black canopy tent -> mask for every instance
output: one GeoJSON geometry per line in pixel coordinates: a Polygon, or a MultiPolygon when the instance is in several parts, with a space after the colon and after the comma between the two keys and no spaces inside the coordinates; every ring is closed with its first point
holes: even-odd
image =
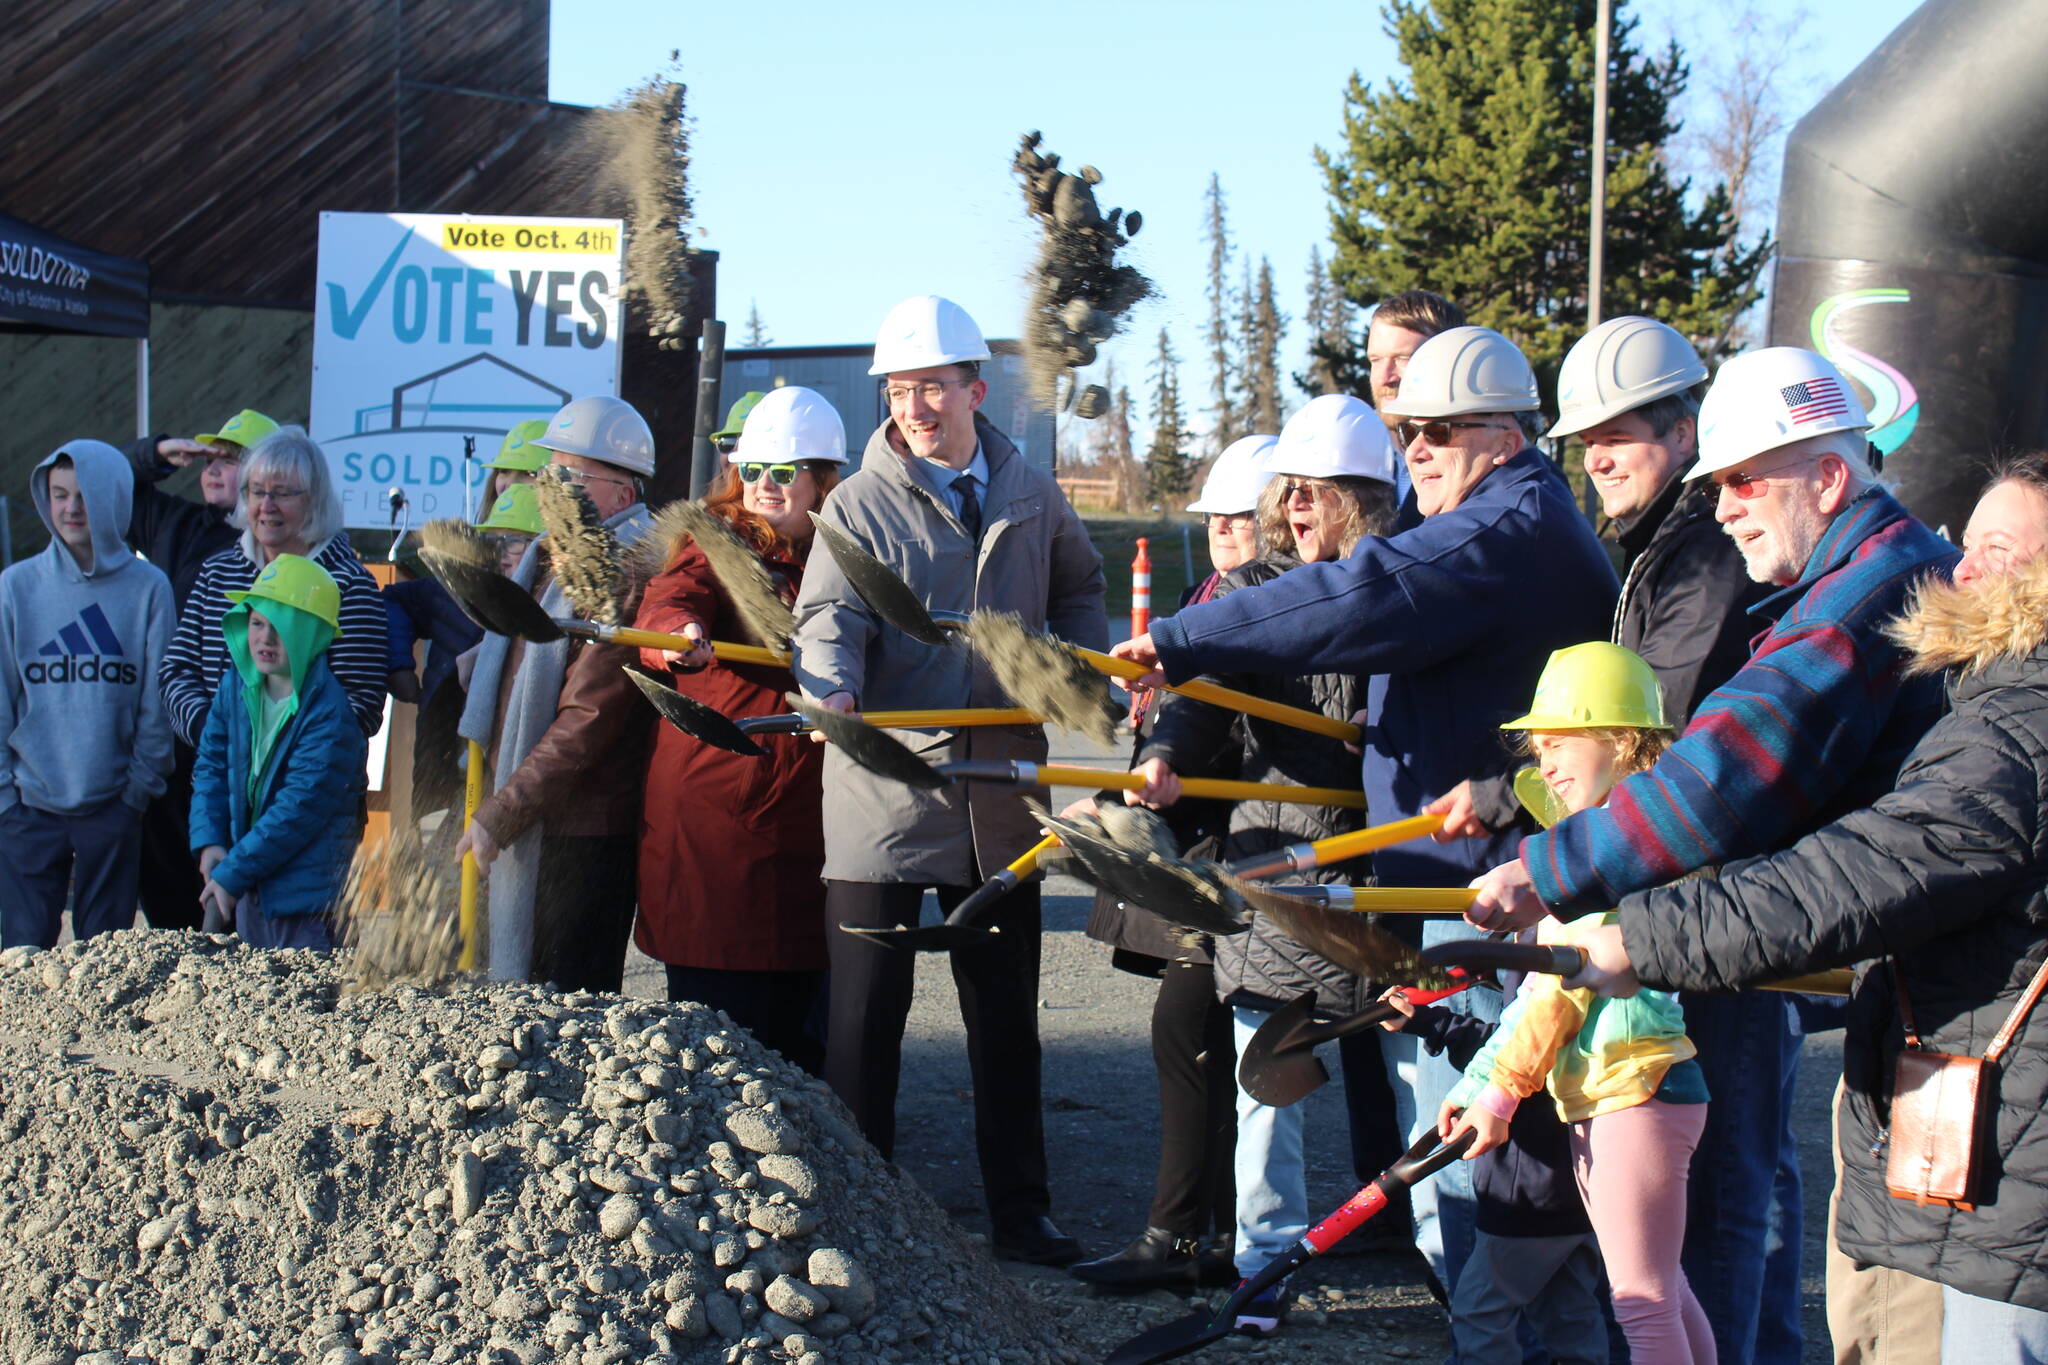
{"type": "Polygon", "coordinates": [[[149,274],[146,262],[95,251],[0,212],[0,331],[31,334],[84,335],[133,338],[136,342],[136,434],[149,435],[149,274]]]}

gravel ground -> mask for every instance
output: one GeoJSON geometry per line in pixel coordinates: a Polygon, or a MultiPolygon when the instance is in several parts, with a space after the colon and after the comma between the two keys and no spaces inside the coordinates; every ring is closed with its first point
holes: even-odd
{"type": "MultiPolygon", "coordinates": [[[[1056,1221],[1095,1255],[1115,1250],[1144,1228],[1156,1156],[1158,1112],[1148,1033],[1154,983],[1111,969],[1106,948],[1085,938],[1088,888],[1068,877],[1053,876],[1045,884],[1040,1028],[1044,1049],[1043,1089],[1056,1221]]],[[[1446,1321],[1423,1285],[1420,1257],[1408,1250],[1342,1254],[1343,1249],[1296,1278],[1297,1310],[1285,1330],[1261,1343],[1229,1338],[1208,1351],[1280,1362],[1442,1358],[1449,1351],[1446,1321]]],[[[955,992],[943,957],[923,954],[905,1043],[896,1164],[970,1233],[986,1235],[987,1223],[972,1145],[972,1092],[955,992]]],[[[1840,1034],[1808,1039],[1796,1127],[1806,1182],[1805,1365],[1830,1362],[1823,1309],[1822,1250],[1829,1176],[1828,1104],[1839,1070],[1840,1034]]],[[[1134,1333],[1189,1311],[1190,1300],[1161,1291],[1134,1297],[1102,1296],[1060,1272],[1005,1265],[1005,1271],[1098,1356],[1134,1333]]],[[[1308,1099],[1310,1207],[1327,1212],[1353,1193],[1340,1091],[1327,1085],[1308,1099]]],[[[658,964],[635,953],[628,969],[628,992],[658,997],[664,988],[658,964]]],[[[1113,766],[1116,757],[1069,742],[1053,759],[1113,766]]]]}

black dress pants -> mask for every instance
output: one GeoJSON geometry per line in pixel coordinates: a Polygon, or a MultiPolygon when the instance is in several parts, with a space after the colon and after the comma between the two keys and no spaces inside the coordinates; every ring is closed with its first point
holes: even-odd
{"type": "Polygon", "coordinates": [[[622,988],[624,963],[637,901],[637,835],[543,836],[540,849],[530,979],[552,983],[564,992],[583,991],[617,994],[622,988]]]}
{"type": "Polygon", "coordinates": [[[141,865],[138,887],[142,912],[149,926],[161,929],[198,929],[203,921],[198,899],[203,883],[197,872],[197,861],[190,847],[190,807],[196,750],[174,738],[174,767],[167,777],[166,789],[145,808],[142,820],[141,865]]]}
{"type": "Polygon", "coordinates": [[[1166,962],[1151,1016],[1151,1040],[1158,1081],[1161,1118],[1160,1156],[1148,1225],[1193,1239],[1234,1230],[1235,1057],[1231,1009],[1216,998],[1213,973],[1208,963],[1166,962]]]}
{"type": "MultiPolygon", "coordinates": [[[[1051,1213],[1042,1117],[1036,1005],[1040,960],[1040,887],[1035,881],[1010,891],[989,920],[1002,932],[949,954],[965,1029],[974,1090],[976,1145],[988,1208],[997,1228],[1051,1213]]],[[[837,931],[840,922],[877,927],[916,924],[924,886],[825,881],[830,964],[829,1021],[824,1078],[848,1106],[863,1133],[886,1158],[892,1156],[902,1037],[912,998],[916,955],[837,931]]],[[[938,905],[949,913],[973,888],[937,887],[938,905]]]]}

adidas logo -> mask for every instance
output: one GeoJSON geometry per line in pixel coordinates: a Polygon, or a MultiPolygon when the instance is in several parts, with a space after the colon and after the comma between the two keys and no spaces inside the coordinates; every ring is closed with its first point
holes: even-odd
{"type": "Polygon", "coordinates": [[[137,666],[124,661],[125,652],[113,627],[98,604],[92,604],[83,609],[74,621],[65,625],[37,651],[37,658],[28,662],[23,669],[24,679],[31,684],[105,683],[128,686],[140,681],[137,666]]]}

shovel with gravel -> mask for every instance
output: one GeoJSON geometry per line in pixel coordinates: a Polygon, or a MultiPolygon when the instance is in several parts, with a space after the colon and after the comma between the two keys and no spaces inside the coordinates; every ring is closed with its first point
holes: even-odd
{"type": "Polygon", "coordinates": [[[1119,1346],[1106,1359],[1106,1365],[1152,1365],[1184,1356],[1233,1334],[1238,1313],[1264,1291],[1280,1283],[1307,1262],[1326,1253],[1363,1224],[1383,1211],[1398,1190],[1417,1184],[1462,1156],[1475,1137],[1469,1132],[1443,1144],[1433,1130],[1418,1140],[1401,1158],[1327,1217],[1308,1229],[1296,1245],[1240,1284],[1214,1312],[1197,1312],[1142,1333],[1119,1346]]]}
{"type": "MultiPolygon", "coordinates": [[[[844,532],[811,513],[818,537],[853,591],[885,623],[934,648],[949,645],[955,633],[966,632],[978,649],[986,649],[991,639],[1014,639],[1001,613],[933,613],[899,576],[844,532]]],[[[1065,682],[1072,659],[1103,675],[1128,681],[1149,673],[1143,665],[1032,633],[1037,649],[984,652],[999,681],[1029,708],[1065,726],[1089,734],[1102,710],[1100,695],[1065,682]]],[[[1197,679],[1163,688],[1196,700],[1354,744],[1362,738],[1358,725],[1197,679]]]]}
{"type": "MultiPolygon", "coordinates": [[[[659,679],[629,666],[626,671],[662,717],[677,729],[706,744],[749,757],[766,758],[769,752],[754,742],[753,736],[765,734],[809,734],[817,727],[799,712],[735,720],[679,692],[659,679]]],[[[979,726],[1029,725],[1038,723],[1038,717],[1021,709],[976,708],[861,713],[855,718],[871,726],[899,729],[956,728],[979,726]]]]}

